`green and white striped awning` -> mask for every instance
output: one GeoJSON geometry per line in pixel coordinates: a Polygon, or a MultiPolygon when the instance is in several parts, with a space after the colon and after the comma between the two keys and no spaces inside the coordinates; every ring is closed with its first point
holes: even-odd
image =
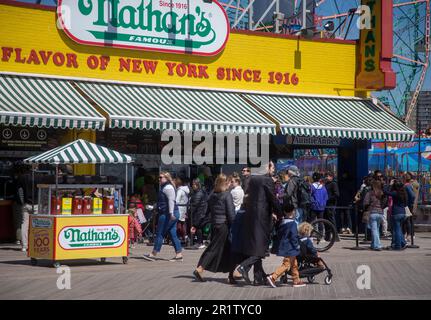
{"type": "Polygon", "coordinates": [[[399,141],[410,140],[415,133],[394,116],[374,104],[371,100],[357,99],[320,98],[291,96],[261,95],[257,95],[247,94],[246,97],[259,108],[273,117],[279,124],[283,134],[304,136],[327,137],[332,137],[354,139],[384,139],[392,141],[399,141]]]}
{"type": "Polygon", "coordinates": [[[130,128],[162,130],[200,131],[234,133],[254,133],[271,134],[275,133],[276,126],[258,112],[237,93],[220,92],[185,89],[135,86],[80,82],[78,86],[101,107],[106,110],[109,115],[111,128],[130,128]]]}
{"type": "Polygon", "coordinates": [[[28,77],[5,75],[0,75],[0,123],[7,125],[16,125],[36,127],[70,128],[83,129],[104,130],[105,123],[106,119],[101,115],[73,88],[69,82],[62,80],[28,77]]]}
{"type": "Polygon", "coordinates": [[[88,164],[111,163],[130,163],[134,160],[129,156],[81,139],[79,139],[68,144],[29,158],[25,159],[24,163],[32,164],[33,163],[56,164],[88,164]]]}

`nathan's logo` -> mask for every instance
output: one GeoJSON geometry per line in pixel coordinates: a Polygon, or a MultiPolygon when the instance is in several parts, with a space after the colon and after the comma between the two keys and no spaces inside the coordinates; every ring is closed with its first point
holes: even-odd
{"type": "Polygon", "coordinates": [[[225,11],[216,0],[209,3],[199,0],[59,0],[57,12],[63,29],[74,41],[83,44],[178,53],[187,53],[201,55],[216,55],[225,47],[229,34],[229,23],[225,11]]]}
{"type": "Polygon", "coordinates": [[[102,248],[113,248],[121,246],[125,239],[126,234],[123,228],[118,225],[108,225],[104,226],[80,226],[66,227],[61,230],[59,236],[59,243],[62,248],[68,250],[79,249],[102,248]]]}

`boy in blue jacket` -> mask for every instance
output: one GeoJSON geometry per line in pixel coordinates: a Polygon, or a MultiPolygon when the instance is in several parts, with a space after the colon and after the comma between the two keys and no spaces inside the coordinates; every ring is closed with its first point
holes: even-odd
{"type": "Polygon", "coordinates": [[[300,279],[296,257],[300,252],[297,225],[295,221],[295,211],[293,205],[286,203],[283,208],[284,217],[278,229],[277,236],[278,234],[279,244],[277,255],[284,257],[282,264],[276,271],[267,277],[268,282],[274,289],[276,286],[276,280],[290,270],[293,278],[293,287],[302,287],[306,285],[300,279]]]}

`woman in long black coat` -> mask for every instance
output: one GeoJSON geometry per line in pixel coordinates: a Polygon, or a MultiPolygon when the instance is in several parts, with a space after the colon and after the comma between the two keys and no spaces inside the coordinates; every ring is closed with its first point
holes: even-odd
{"type": "Polygon", "coordinates": [[[211,195],[208,201],[208,209],[210,213],[212,229],[211,234],[211,240],[210,244],[203,253],[193,274],[198,281],[204,281],[202,274],[205,270],[213,272],[221,272],[226,273],[232,271],[233,267],[231,257],[231,251],[229,239],[229,230],[235,218],[235,208],[233,202],[232,196],[229,190],[229,182],[225,174],[220,174],[217,178],[215,182],[214,192],[211,195]]]}
{"type": "Polygon", "coordinates": [[[252,176],[249,181],[248,192],[246,196],[245,203],[246,212],[243,218],[242,235],[243,233],[242,244],[242,253],[249,257],[241,263],[238,269],[247,283],[251,283],[248,277],[248,272],[253,264],[254,266],[255,281],[258,284],[264,282],[264,272],[262,266],[262,260],[265,256],[270,242],[270,237],[272,225],[272,214],[280,211],[278,203],[275,194],[275,185],[271,176],[274,170],[272,162],[269,166],[269,173],[261,176],[252,176]]]}

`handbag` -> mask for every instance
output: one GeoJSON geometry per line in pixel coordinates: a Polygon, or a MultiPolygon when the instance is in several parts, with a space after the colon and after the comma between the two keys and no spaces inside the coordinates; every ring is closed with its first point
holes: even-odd
{"type": "Polygon", "coordinates": [[[366,224],[368,224],[370,216],[370,211],[364,211],[362,217],[362,222],[366,224]]]}
{"type": "Polygon", "coordinates": [[[406,206],[405,209],[405,217],[408,218],[413,216],[411,215],[413,215],[408,206],[406,206]]]}

